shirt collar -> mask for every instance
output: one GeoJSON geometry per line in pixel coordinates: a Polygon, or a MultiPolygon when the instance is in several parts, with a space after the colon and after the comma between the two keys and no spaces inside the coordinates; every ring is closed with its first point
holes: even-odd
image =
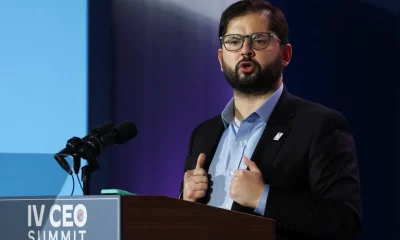
{"type": "MultiPolygon", "coordinates": [[[[265,122],[267,122],[271,114],[281,95],[283,90],[283,84],[281,84],[281,86],[253,113],[248,117],[255,115],[259,118],[265,122]]],[[[224,123],[225,128],[227,128],[230,123],[233,123],[234,119],[234,98],[232,98],[228,103],[224,109],[221,115],[222,118],[224,123]]]]}

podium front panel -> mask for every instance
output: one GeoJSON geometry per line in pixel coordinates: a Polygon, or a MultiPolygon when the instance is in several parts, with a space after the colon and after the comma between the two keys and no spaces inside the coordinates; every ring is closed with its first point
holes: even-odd
{"type": "Polygon", "coordinates": [[[76,197],[14,197],[0,198],[0,231],[1,239],[36,240],[100,240],[121,240],[121,196],[84,196],[76,197]]]}

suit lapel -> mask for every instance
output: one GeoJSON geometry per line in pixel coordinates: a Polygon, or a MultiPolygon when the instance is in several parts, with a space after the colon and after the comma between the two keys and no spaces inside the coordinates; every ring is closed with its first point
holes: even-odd
{"type": "Polygon", "coordinates": [[[252,159],[259,167],[273,161],[275,157],[279,151],[290,131],[290,119],[294,117],[295,111],[293,104],[291,100],[291,95],[284,89],[280,98],[272,113],[265,129],[260,139],[252,156],[252,159]]]}
{"type": "Polygon", "coordinates": [[[206,132],[205,131],[203,142],[205,143],[204,146],[203,151],[206,155],[206,159],[204,164],[204,168],[208,173],[209,167],[214,156],[220,140],[222,135],[224,131],[224,126],[222,118],[219,116],[212,120],[211,128],[206,132]]]}
{"type": "MultiPolygon", "coordinates": [[[[206,131],[204,131],[199,142],[203,143],[199,145],[203,146],[197,150],[200,152],[196,152],[193,160],[193,168],[195,168],[197,158],[200,153],[204,153],[206,155],[206,159],[203,167],[206,172],[208,172],[211,163],[213,159],[220,140],[222,135],[224,131],[224,127],[222,117],[218,116],[211,120],[210,124],[206,131]]],[[[206,196],[198,200],[198,202],[206,204],[209,202],[210,198],[211,190],[213,188],[209,188],[207,192],[206,196]]]]}

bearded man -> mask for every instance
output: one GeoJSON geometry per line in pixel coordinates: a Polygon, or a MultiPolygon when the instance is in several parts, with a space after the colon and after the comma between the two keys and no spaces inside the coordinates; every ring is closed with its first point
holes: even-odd
{"type": "Polygon", "coordinates": [[[190,140],[181,189],[181,199],[189,201],[203,203],[212,206],[261,216],[274,219],[276,223],[276,239],[353,239],[359,233],[361,226],[361,201],[360,184],[354,140],[347,121],[341,113],[321,105],[290,94],[283,84],[283,70],[288,66],[292,56],[292,47],[288,41],[288,24],[281,10],[263,1],[254,2],[245,0],[233,4],[224,11],[221,17],[219,32],[221,47],[218,51],[218,57],[221,69],[233,90],[233,97],[227,104],[222,114],[201,123],[194,129],[190,140]]]}

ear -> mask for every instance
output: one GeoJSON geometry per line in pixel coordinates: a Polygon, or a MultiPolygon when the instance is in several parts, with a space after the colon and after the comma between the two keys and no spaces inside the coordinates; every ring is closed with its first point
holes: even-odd
{"type": "Polygon", "coordinates": [[[287,67],[289,64],[292,57],[292,47],[289,43],[285,45],[284,44],[282,51],[282,63],[284,67],[287,67]]]}
{"type": "Polygon", "coordinates": [[[222,53],[222,49],[220,49],[222,48],[218,49],[218,58],[220,65],[221,70],[223,73],[222,62],[222,58],[223,60],[222,53]]]}

